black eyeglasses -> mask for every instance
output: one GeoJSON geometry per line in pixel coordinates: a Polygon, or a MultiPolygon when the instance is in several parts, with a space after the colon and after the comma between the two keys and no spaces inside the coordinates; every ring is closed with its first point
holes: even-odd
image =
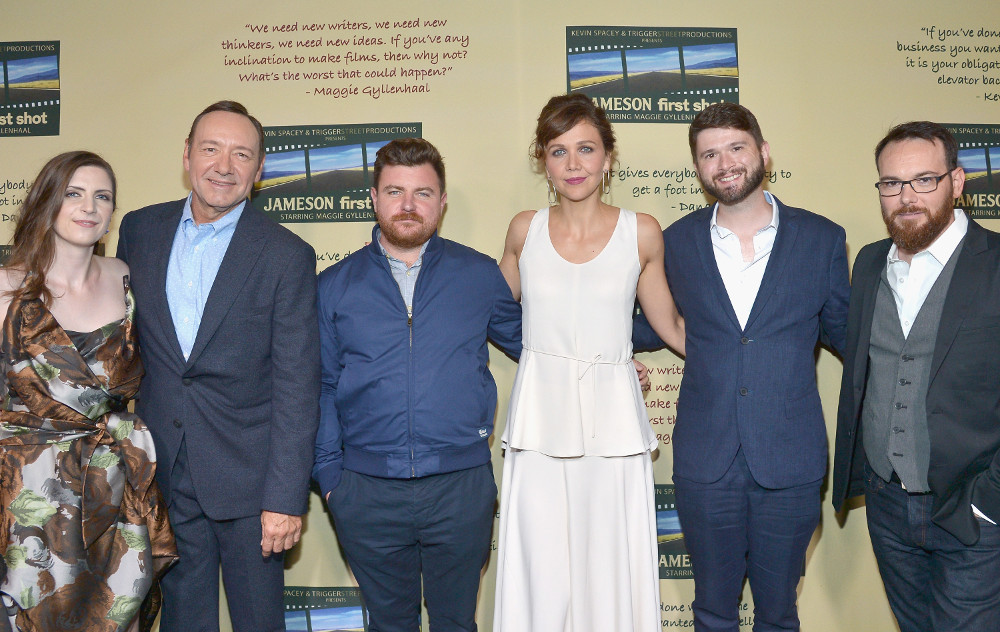
{"type": "Polygon", "coordinates": [[[888,180],[875,183],[881,197],[893,197],[901,194],[903,186],[909,184],[913,191],[917,193],[929,193],[934,191],[938,188],[940,181],[949,176],[950,172],[937,176],[924,176],[908,180],[888,180]]]}

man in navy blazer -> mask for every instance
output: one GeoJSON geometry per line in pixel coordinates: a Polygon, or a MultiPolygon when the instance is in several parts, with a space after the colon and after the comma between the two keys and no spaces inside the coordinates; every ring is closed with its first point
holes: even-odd
{"type": "Polygon", "coordinates": [[[136,409],[152,431],[157,451],[157,479],[165,497],[181,560],[162,580],[164,602],[160,627],[162,632],[218,631],[218,580],[220,563],[234,631],[283,631],[283,551],[297,543],[307,505],[308,486],[318,417],[319,376],[318,327],[315,311],[315,253],[309,245],[250,206],[246,199],[265,161],[261,124],[238,103],[224,100],[205,109],[193,122],[182,157],[193,190],[187,199],[151,206],[125,215],[120,228],[117,256],[129,264],[138,310],[139,339],[146,371],[136,409]]]}
{"type": "MultiPolygon", "coordinates": [[[[762,189],[769,148],[751,111],[734,103],[717,103],[703,110],[690,125],[689,142],[700,182],[719,202],[683,217],[664,231],[666,273],[678,308],[686,322],[686,358],[673,437],[674,480],[678,512],[695,580],[694,618],[696,631],[739,631],[737,608],[744,578],[748,577],[755,607],[755,630],[799,630],[795,596],[807,546],[820,518],[820,485],[827,467],[826,430],[816,383],[815,354],[819,341],[840,352],[844,348],[849,287],[844,229],[819,215],[785,205],[762,189]]],[[[637,350],[662,346],[640,315],[633,336],[637,350]]]]}
{"type": "Polygon", "coordinates": [[[836,441],[832,501],[839,511],[848,497],[864,494],[869,533],[888,600],[902,632],[1000,630],[1000,441],[1000,234],[984,229],[953,204],[965,187],[965,172],[958,164],[958,145],[947,128],[932,122],[915,120],[892,128],[875,149],[880,204],[890,237],[862,247],[855,261],[836,441]]]}

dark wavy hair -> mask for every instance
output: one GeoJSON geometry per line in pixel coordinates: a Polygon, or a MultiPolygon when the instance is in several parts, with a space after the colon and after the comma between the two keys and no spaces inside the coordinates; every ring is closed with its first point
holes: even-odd
{"type": "Polygon", "coordinates": [[[952,171],[958,167],[958,145],[953,135],[942,125],[929,121],[911,121],[894,126],[877,145],[874,153],[877,167],[879,157],[888,144],[904,140],[919,139],[931,142],[940,141],[944,149],[947,168],[952,171]]]}
{"type": "Polygon", "coordinates": [[[581,122],[588,122],[596,128],[601,138],[604,149],[610,159],[610,165],[615,163],[617,155],[615,134],[604,110],[594,104],[590,97],[582,93],[553,96],[543,108],[538,117],[535,135],[531,148],[531,155],[538,173],[544,173],[545,147],[553,140],[565,133],[581,122]]]}
{"type": "Polygon", "coordinates": [[[3,266],[8,269],[21,271],[26,274],[24,285],[9,292],[11,299],[29,299],[40,298],[47,306],[51,304],[52,297],[46,285],[46,274],[53,261],[55,248],[53,226],[62,207],[65,192],[74,173],[82,167],[92,166],[101,168],[109,175],[112,187],[112,205],[116,208],[117,182],[112,167],[100,155],[87,151],[72,151],[57,155],[46,163],[32,184],[20,209],[11,243],[11,253],[3,266]]]}
{"type": "Polygon", "coordinates": [[[415,167],[426,164],[431,165],[439,178],[440,192],[445,192],[445,168],[442,156],[434,145],[422,138],[401,138],[393,140],[379,149],[376,154],[373,169],[373,187],[377,190],[383,168],[387,166],[398,166],[415,167]]]}
{"type": "Polygon", "coordinates": [[[726,102],[719,102],[710,105],[699,113],[693,120],[689,128],[689,144],[692,157],[697,164],[696,147],[697,135],[702,131],[714,128],[731,128],[749,133],[759,148],[763,146],[764,140],[758,121],[751,111],[739,104],[726,102]]]}

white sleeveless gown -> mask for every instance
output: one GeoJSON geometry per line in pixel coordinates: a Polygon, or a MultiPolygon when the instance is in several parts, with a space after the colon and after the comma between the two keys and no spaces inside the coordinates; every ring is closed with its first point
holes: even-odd
{"type": "Polygon", "coordinates": [[[636,214],[622,209],[614,233],[604,250],[588,263],[574,264],[563,259],[553,248],[548,229],[548,209],[542,209],[532,219],[519,262],[522,295],[523,345],[502,441],[506,450],[503,470],[494,632],[650,632],[660,629],[658,573],[651,451],[656,445],[631,357],[632,314],[639,271],[636,214]]]}

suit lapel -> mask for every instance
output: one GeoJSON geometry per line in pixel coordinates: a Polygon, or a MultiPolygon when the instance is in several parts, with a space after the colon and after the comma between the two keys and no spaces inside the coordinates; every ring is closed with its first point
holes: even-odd
{"type": "Polygon", "coordinates": [[[987,249],[986,232],[970,219],[968,231],[964,239],[945,301],[938,330],[934,353],[931,367],[929,385],[933,381],[956,336],[959,327],[977,298],[984,281],[984,276],[993,274],[993,269],[979,258],[987,249]]]}
{"type": "Polygon", "coordinates": [[[156,224],[150,228],[149,255],[151,263],[153,290],[143,297],[150,304],[141,308],[155,314],[157,319],[172,352],[180,362],[184,361],[169,306],[166,289],[168,267],[173,244],[185,201],[181,200],[158,220],[156,224]]]}
{"type": "MultiPolygon", "coordinates": [[[[886,264],[888,252],[891,245],[891,240],[885,240],[883,244],[878,248],[868,267],[855,270],[853,279],[854,289],[852,293],[852,299],[861,301],[859,309],[860,319],[858,327],[858,342],[855,352],[853,381],[854,387],[863,387],[867,379],[868,359],[873,318],[878,289],[881,282],[882,271],[886,264]]],[[[860,398],[855,403],[860,407],[860,398]]]]}
{"type": "Polygon", "coordinates": [[[711,220],[714,206],[706,208],[703,217],[699,218],[695,226],[694,243],[703,267],[707,274],[709,284],[713,286],[712,295],[716,297],[720,305],[730,319],[733,325],[737,330],[741,330],[738,319],[721,276],[715,256],[711,232],[711,220]]]}
{"type": "Polygon", "coordinates": [[[797,236],[798,228],[797,214],[775,198],[779,213],[777,233],[765,270],[764,274],[750,313],[747,320],[746,330],[750,329],[771,296],[774,292],[785,269],[792,259],[790,255],[797,236]]]}
{"type": "Polygon", "coordinates": [[[250,205],[249,200],[237,224],[232,238],[210,291],[196,338],[187,362],[188,366],[193,365],[204,350],[241,292],[263,248],[264,233],[260,230],[262,221],[266,221],[250,205]]]}

